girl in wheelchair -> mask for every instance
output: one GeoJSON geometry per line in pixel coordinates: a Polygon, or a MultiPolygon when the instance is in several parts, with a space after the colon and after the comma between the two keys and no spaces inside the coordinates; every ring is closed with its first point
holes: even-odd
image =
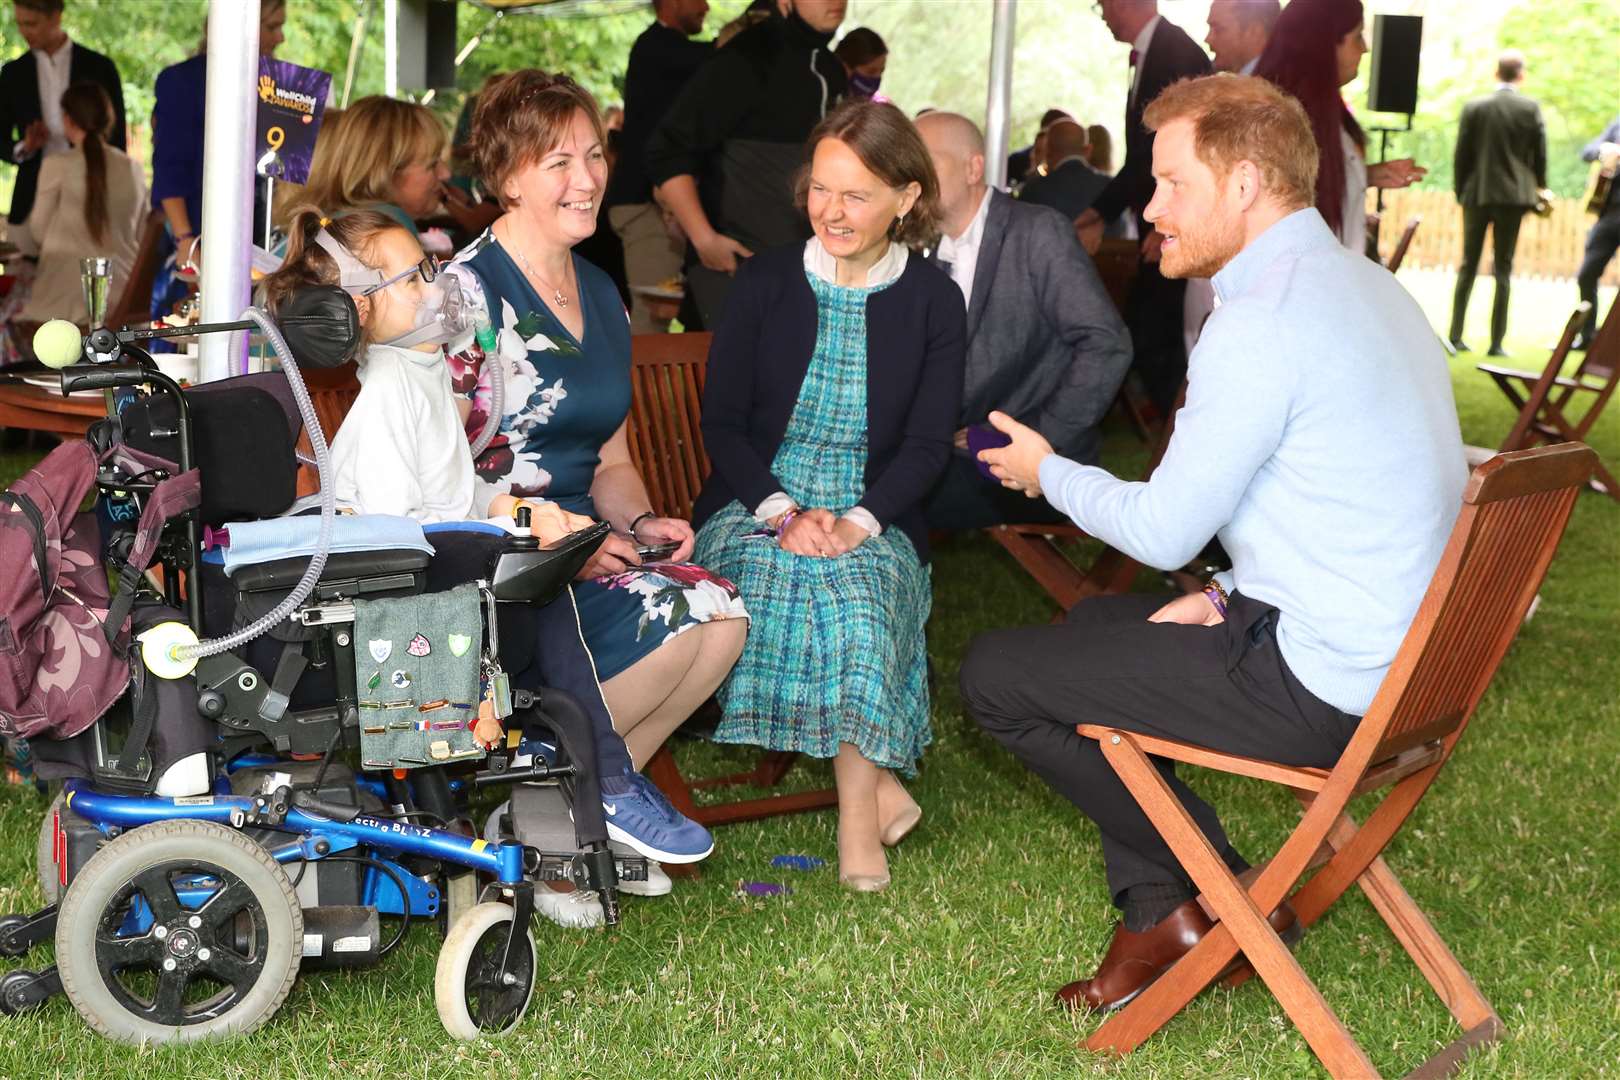
{"type": "MultiPolygon", "coordinates": [[[[471,318],[454,273],[442,273],[410,234],[384,215],[362,210],[329,221],[314,207],[293,212],[285,264],[262,285],[271,311],[298,288],[338,284],[354,298],[366,346],[358,369],[362,388],[331,445],[338,506],[357,512],[410,517],[429,527],[440,562],[455,564],[458,546],[479,544],[467,522],[491,522],[507,527],[526,510],[532,534],[544,545],[594,525],[591,519],[568,513],[550,501],[515,498],[478,479],[444,357],[445,345],[472,332],[471,318]]],[[[610,838],[657,862],[697,862],[712,851],[712,838],[703,827],[679,814],[652,785],[633,770],[622,738],[616,733],[580,629],[571,591],[547,606],[511,605],[502,609],[502,656],[518,687],[547,685],[568,691],[584,705],[592,720],[610,838]]],[[[595,896],[560,884],[536,891],[536,908],[564,926],[596,925],[603,917],[595,896]]],[[[649,863],[648,882],[626,882],[626,891],[647,896],[669,891],[669,878],[649,863]]],[[[474,732],[487,744],[500,737],[500,728],[488,723],[474,732]]]]}

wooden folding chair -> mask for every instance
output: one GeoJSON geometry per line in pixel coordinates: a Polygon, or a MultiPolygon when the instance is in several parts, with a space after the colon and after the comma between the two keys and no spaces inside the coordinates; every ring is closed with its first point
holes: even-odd
{"type": "MultiPolygon", "coordinates": [[[[1614,305],[1572,376],[1561,374],[1574,340],[1588,315],[1589,305],[1584,302],[1573,312],[1545,368],[1539,374],[1490,364],[1477,365],[1478,370],[1488,374],[1519,411],[1516,422],[1498,452],[1506,452],[1544,444],[1584,440],[1620,382],[1620,304],[1614,305]],[[1571,405],[1585,402],[1585,412],[1573,418],[1571,405]]],[[[1592,488],[1620,501],[1620,484],[1599,459],[1594,465],[1592,488]]],[[[1489,452],[1470,447],[1470,463],[1475,463],[1489,452]]]]}
{"type": "Polygon", "coordinates": [[[1415,215],[1408,220],[1404,228],[1395,248],[1385,264],[1387,270],[1392,274],[1396,273],[1402,264],[1409,250],[1416,232],[1421,222],[1421,215],[1415,215]]]}
{"type": "MultiPolygon", "coordinates": [[[[1009,554],[1065,612],[1086,597],[1128,592],[1141,568],[1141,564],[1113,547],[1105,547],[1087,568],[1081,568],[1060,548],[1060,543],[1086,539],[1088,534],[1073,524],[1007,524],[990,527],[984,531],[1009,554]]],[[[1170,414],[1161,427],[1142,479],[1150,478],[1163,456],[1173,434],[1175,415],[1185,400],[1186,386],[1184,382],[1170,414]]]]}
{"type": "Polygon", "coordinates": [[[1169,971],[1103,1024],[1084,1044],[1089,1050],[1128,1053],[1160,1028],[1207,985],[1241,951],[1333,1077],[1360,1079],[1379,1074],[1266,919],[1319,858],[1321,867],[1290,899],[1301,925],[1314,924],[1351,885],[1357,883],[1463,1029],[1463,1034],[1410,1075],[1440,1077],[1456,1069],[1472,1048],[1497,1040],[1504,1030],[1501,1020],[1381,856],[1445,764],[1528,610],[1561,538],[1579,487],[1587,481],[1596,456],[1584,445],[1564,444],[1500,455],[1475,471],[1464,493],[1462,509],[1431,583],[1385,680],[1338,763],[1330,770],[1296,767],[1225,754],[1193,745],[1089,724],[1077,727],[1081,736],[1097,740],[1107,760],[1197,884],[1217,925],[1169,971]],[[1299,824],[1246,892],[1165,783],[1152,759],[1164,758],[1280,784],[1297,796],[1305,808],[1299,824]],[[1346,812],[1352,797],[1387,788],[1384,798],[1360,826],[1346,812]]]}
{"type": "MultiPolygon", "coordinates": [[[[631,460],[644,481],[653,507],[665,515],[690,519],[695,500],[710,469],[700,430],[700,411],[711,333],[633,335],[632,340],[632,398],[628,435],[631,460]]],[[[828,788],[719,803],[697,804],[693,791],[742,785],[774,789],[800,757],[794,752],[764,751],[754,770],[691,782],[683,776],[667,744],[648,761],[644,772],[684,815],[708,827],[836,806],[836,789],[828,788]]]]}

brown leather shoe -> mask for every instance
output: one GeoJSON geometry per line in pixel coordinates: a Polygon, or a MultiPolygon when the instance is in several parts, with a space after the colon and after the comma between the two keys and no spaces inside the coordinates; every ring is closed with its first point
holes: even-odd
{"type": "Polygon", "coordinates": [[[1065,1008],[1098,1011],[1116,1009],[1126,1004],[1197,944],[1213,925],[1196,900],[1189,900],[1175,909],[1157,924],[1146,931],[1134,933],[1118,923],[1108,952],[1093,977],[1068,984],[1057,991],[1056,1002],[1065,1008]]]}
{"type": "MultiPolygon", "coordinates": [[[[1304,929],[1298,922],[1296,913],[1285,898],[1270,914],[1267,920],[1284,944],[1291,950],[1303,936],[1304,929]]],[[[1239,953],[1213,980],[1229,986],[1239,985],[1254,974],[1252,966],[1243,954],[1239,953]]],[[[1264,864],[1250,868],[1237,876],[1238,883],[1246,890],[1251,888],[1264,868],[1264,864]]],[[[1214,914],[1201,894],[1196,900],[1207,917],[1214,921],[1214,914]]]]}

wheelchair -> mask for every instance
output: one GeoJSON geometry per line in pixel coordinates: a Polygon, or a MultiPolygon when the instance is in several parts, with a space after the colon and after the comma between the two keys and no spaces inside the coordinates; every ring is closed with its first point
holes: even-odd
{"type": "Polygon", "coordinates": [[[542,962],[530,928],[537,885],[564,880],[599,894],[608,925],[618,923],[618,882],[646,879],[646,860],[607,843],[588,717],[561,691],[510,688],[500,667],[499,616],[509,606],[546,603],[559,593],[605,538],[605,525],[543,548],[531,537],[471,525],[450,566],[437,566],[446,544],[406,529],[402,544],[385,528],[354,550],[277,552],[227,570],[205,542],[255,524],[231,513],[272,518],[288,509],[291,438],[315,420],[307,399],[290,401],[280,373],[248,375],[185,390],[162,374],[128,334],[91,336],[102,361],[63,368],[63,390],[105,389],[125,399],[88,436],[97,451],[96,504],[108,569],[131,615],[130,688],[98,721],[70,739],[31,740],[40,774],[63,782],[38,831],[37,864],[48,907],[0,919],[0,955],[20,957],[37,944],[54,943],[54,965],[0,976],[0,1010],[12,1015],[62,992],[91,1027],[112,1040],[158,1043],[234,1035],[254,1030],[276,1013],[301,970],[375,965],[419,922],[436,922],[443,934],[435,975],[435,1006],[448,1033],[460,1039],[509,1032],[525,1014],[542,962]],[[370,759],[363,747],[386,710],[355,630],[366,604],[415,602],[451,587],[476,590],[480,618],[478,708],[504,720],[507,736],[494,751],[450,749],[453,724],[416,721],[417,711],[451,704],[431,685],[415,686],[390,727],[429,729],[420,761],[370,759]],[[477,793],[513,785],[549,785],[572,809],[576,842],[547,850],[510,838],[511,828],[481,837],[468,818],[477,793]],[[317,553],[326,563],[306,596],[258,636],[197,660],[186,674],[154,671],[179,654],[152,641],[192,641],[254,623],[298,586],[317,553]],[[197,469],[202,493],[196,504],[164,517],[163,484],[197,469]],[[150,570],[127,561],[143,524],[162,521],[150,570]],[[273,439],[243,438],[240,421],[247,404],[271,410],[273,439]],[[523,762],[521,733],[541,733],[555,751],[523,762]],[[383,917],[399,920],[385,943],[383,917]]]}

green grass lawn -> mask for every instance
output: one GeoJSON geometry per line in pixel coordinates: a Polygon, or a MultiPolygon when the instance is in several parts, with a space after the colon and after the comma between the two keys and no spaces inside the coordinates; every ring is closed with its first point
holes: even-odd
{"type": "MultiPolygon", "coordinates": [[[[957,662],[973,633],[994,626],[1045,621],[1052,609],[998,547],[968,536],[938,552],[929,649],[940,687],[932,705],[936,738],[913,790],[926,812],[922,825],[891,858],[894,885],[884,895],[850,895],[837,885],[831,812],[723,829],[702,874],[662,900],[626,899],[624,924],[613,934],[535,927],[546,973],[519,1033],[504,1040],[455,1045],[442,1033],[431,998],[438,934],[424,926],[376,970],[306,976],[267,1026],[245,1039],[191,1048],[136,1049],[99,1041],[61,997],[25,1017],[0,1020],[0,1076],[345,1077],[874,1077],[955,1076],[1276,1077],[1323,1073],[1262,984],[1209,991],[1128,1059],[1096,1058],[1076,1047],[1096,1022],[1062,1015],[1048,1004],[1052,989],[1093,969],[1113,924],[1094,828],[1002,753],[963,716],[954,685],[957,662]],[[807,875],[770,869],[775,853],[823,855],[830,867],[807,875]],[[761,900],[737,895],[740,880],[787,881],[792,895],[761,900]]],[[[1389,860],[1504,1019],[1506,1040],[1468,1062],[1465,1077],[1609,1076],[1620,1070],[1620,848],[1613,817],[1620,800],[1620,504],[1589,493],[1580,499],[1534,620],[1521,633],[1454,760],[1390,851],[1389,860]]],[[[1360,894],[1352,894],[1302,940],[1297,955],[1381,1070],[1400,1075],[1459,1032],[1360,894]]],[[[1255,860],[1279,844],[1297,818],[1292,800],[1266,786],[1189,771],[1193,783],[1220,807],[1236,845],[1255,860]]],[[[0,791],[0,910],[30,910],[39,902],[30,861],[43,801],[24,788],[0,791]]],[[[1494,446],[1513,420],[1506,402],[1466,355],[1452,362],[1464,436],[1494,446]]],[[[1511,351],[1536,364],[1573,300],[1549,286],[1517,300],[1511,351]]],[[[677,752],[698,773],[745,763],[741,751],[683,742],[677,752]]],[[[1143,451],[1122,429],[1112,435],[1108,460],[1127,474],[1139,468],[1143,451]]],[[[1620,407],[1612,408],[1592,440],[1609,462],[1620,461],[1620,407]]],[[[1439,326],[1450,298],[1444,281],[1412,281],[1439,326]]],[[[1488,283],[1481,284],[1471,325],[1481,347],[1488,283]]],[[[811,766],[793,782],[828,783],[825,766],[811,766]]]]}

